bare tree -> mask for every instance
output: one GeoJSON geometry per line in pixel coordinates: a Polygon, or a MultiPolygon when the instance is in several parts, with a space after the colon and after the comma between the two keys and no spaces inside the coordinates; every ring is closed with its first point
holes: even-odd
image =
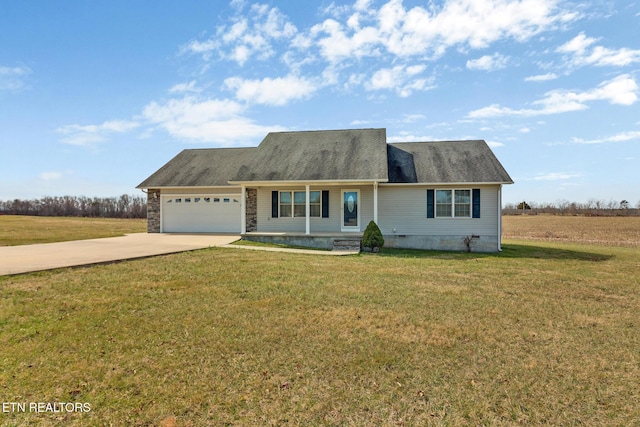
{"type": "Polygon", "coordinates": [[[54,197],[48,196],[34,200],[24,200],[16,199],[12,201],[0,201],[0,214],[47,216],[74,216],[95,217],[146,218],[146,198],[139,196],[122,195],[118,198],[113,197],[103,198],[89,198],[85,196],[76,197],[72,196],[54,197]]]}

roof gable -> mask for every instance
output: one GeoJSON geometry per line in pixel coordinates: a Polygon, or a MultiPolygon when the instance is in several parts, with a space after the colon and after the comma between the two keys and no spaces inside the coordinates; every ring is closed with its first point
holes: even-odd
{"type": "Polygon", "coordinates": [[[214,148],[212,149],[186,149],[181,152],[157,171],[137,186],[137,188],[179,187],[198,186],[228,186],[229,177],[233,176],[251,155],[255,148],[214,148]]]}
{"type": "Polygon", "coordinates": [[[388,163],[390,178],[389,182],[452,183],[514,183],[493,152],[483,140],[471,140],[469,141],[447,141],[392,143],[389,150],[388,163]]]}
{"type": "Polygon", "coordinates": [[[387,181],[386,129],[357,129],[347,130],[288,132],[279,132],[269,133],[253,153],[251,158],[230,177],[230,181],[312,181],[335,180],[368,180],[387,181]]]}

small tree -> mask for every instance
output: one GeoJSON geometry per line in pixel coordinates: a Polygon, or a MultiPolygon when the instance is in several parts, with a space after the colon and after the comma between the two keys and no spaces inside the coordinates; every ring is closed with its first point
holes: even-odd
{"type": "Polygon", "coordinates": [[[384,243],[384,239],[382,234],[378,226],[374,221],[370,221],[365,230],[363,235],[362,244],[365,247],[371,248],[372,252],[378,252],[379,248],[383,247],[384,243]]]}
{"type": "Polygon", "coordinates": [[[531,210],[531,206],[525,201],[522,201],[517,205],[517,209],[520,210],[524,211],[525,210],[531,210]]]}

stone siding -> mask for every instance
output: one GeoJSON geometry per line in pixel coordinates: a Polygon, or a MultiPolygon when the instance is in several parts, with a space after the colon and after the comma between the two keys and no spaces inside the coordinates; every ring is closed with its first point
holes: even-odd
{"type": "Polygon", "coordinates": [[[246,232],[252,232],[257,231],[257,189],[253,189],[247,188],[246,191],[246,232]]]}
{"type": "Polygon", "coordinates": [[[160,233],[160,190],[149,189],[147,195],[147,233],[160,233]]]}

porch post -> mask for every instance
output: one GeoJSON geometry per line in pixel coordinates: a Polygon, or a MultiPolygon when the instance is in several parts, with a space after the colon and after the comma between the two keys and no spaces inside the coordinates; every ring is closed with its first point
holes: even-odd
{"type": "Polygon", "coordinates": [[[310,234],[310,185],[306,185],[305,188],[306,193],[305,202],[305,208],[306,229],[305,234],[308,235],[310,234]]]}
{"type": "Polygon", "coordinates": [[[246,234],[246,188],[243,184],[243,186],[241,186],[241,197],[240,201],[241,205],[240,204],[241,214],[241,234],[246,234]]]}
{"type": "Polygon", "coordinates": [[[373,193],[373,198],[374,210],[373,215],[374,221],[378,226],[378,182],[374,182],[373,187],[374,192],[373,193]]]}

